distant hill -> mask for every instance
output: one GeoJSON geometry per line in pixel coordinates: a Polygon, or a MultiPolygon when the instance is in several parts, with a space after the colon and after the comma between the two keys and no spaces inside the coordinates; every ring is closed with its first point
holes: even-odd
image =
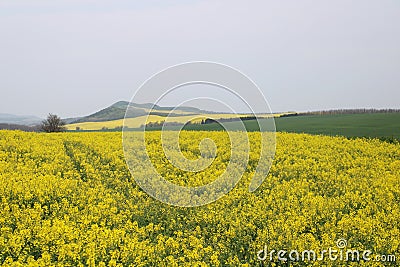
{"type": "Polygon", "coordinates": [[[179,107],[175,109],[175,107],[164,107],[156,105],[149,103],[139,104],[135,103],[131,103],[127,101],[119,101],[110,106],[99,111],[84,117],[76,118],[69,118],[64,120],[67,124],[87,122],[99,122],[116,120],[123,119],[125,115],[127,109],[129,107],[128,118],[134,118],[146,115],[148,114],[162,116],[167,116],[167,115],[176,117],[181,116],[191,115],[203,113],[213,113],[196,108],[192,107],[179,107]],[[169,112],[175,110],[171,113],[169,112]]]}
{"type": "Polygon", "coordinates": [[[0,113],[0,123],[3,124],[12,124],[30,126],[38,125],[41,123],[42,119],[38,117],[34,116],[24,116],[9,114],[4,113],[0,113]]]}
{"type": "Polygon", "coordinates": [[[16,124],[12,124],[0,123],[0,130],[18,130],[30,132],[39,132],[40,130],[40,126],[38,125],[34,126],[20,125],[16,124]]]}

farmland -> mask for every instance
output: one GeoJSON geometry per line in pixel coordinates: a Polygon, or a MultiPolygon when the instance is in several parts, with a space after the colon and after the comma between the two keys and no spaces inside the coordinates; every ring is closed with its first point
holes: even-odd
{"type": "MultiPolygon", "coordinates": [[[[237,114],[223,113],[219,114],[217,113],[215,114],[198,114],[175,116],[167,117],[168,113],[166,116],[154,115],[146,115],[133,118],[129,118],[125,119],[125,125],[129,126],[129,128],[139,128],[143,125],[150,123],[159,123],[167,120],[171,122],[182,123],[189,121],[196,123],[200,123],[202,119],[205,119],[209,117],[213,117],[217,119],[236,118],[243,116],[249,116],[245,114],[237,114]]],[[[121,128],[124,124],[124,119],[118,119],[120,120],[115,120],[96,122],[85,122],[69,124],[66,126],[68,130],[76,130],[77,126],[81,130],[95,130],[110,129],[121,128]]],[[[264,116],[269,116],[268,114],[264,116]]],[[[280,114],[275,115],[279,116],[280,114]]]]}
{"type": "MultiPolygon", "coordinates": [[[[278,117],[275,118],[276,130],[283,132],[304,133],[335,136],[337,135],[349,137],[372,137],[383,138],[381,137],[400,139],[400,113],[375,113],[371,114],[347,114],[325,115],[312,115],[300,116],[278,117]]],[[[222,130],[221,126],[215,123],[214,124],[202,125],[191,125],[185,128],[191,130],[222,130]]],[[[257,121],[244,121],[247,131],[258,131],[259,129],[257,121]]],[[[234,124],[238,124],[238,122],[231,122],[230,128],[234,124]]]]}
{"type": "MultiPolygon", "coordinates": [[[[251,146],[250,159],[243,177],[232,191],[214,203],[196,208],[183,208],[166,205],[150,197],[138,187],[127,168],[121,146],[121,134],[116,132],[42,134],[13,131],[0,131],[0,264],[5,266],[258,266],[257,252],[266,245],[271,249],[323,249],[334,247],[337,239],[342,238],[347,240],[349,248],[370,249],[373,254],[391,254],[400,256],[400,146],[375,140],[358,139],[350,140],[343,137],[318,136],[290,133],[278,133],[275,159],[269,174],[259,189],[253,193],[248,192],[248,185],[257,163],[259,152],[254,145],[259,142],[257,132],[249,133],[251,146]]],[[[199,156],[195,143],[202,138],[211,138],[223,152],[217,154],[216,162],[199,177],[193,173],[176,172],[172,167],[164,170],[173,183],[197,185],[212,181],[225,167],[229,141],[223,132],[196,132],[182,131],[181,136],[185,155],[192,159],[199,156]]],[[[386,266],[378,262],[337,262],[325,260],[317,262],[297,262],[292,266],[386,266]]],[[[166,159],[160,151],[158,132],[150,132],[148,141],[151,145],[148,151],[155,163],[163,163],[166,159]]]]}
{"type": "Polygon", "coordinates": [[[316,134],[333,135],[341,135],[351,137],[392,137],[400,139],[400,113],[367,113],[365,114],[348,114],[326,115],[315,115],[279,118],[275,120],[277,129],[279,131],[316,134]]]}
{"type": "MultiPolygon", "coordinates": [[[[318,134],[334,136],[358,137],[385,138],[400,139],[400,113],[373,113],[371,114],[345,114],[327,115],[285,116],[281,117],[279,113],[275,115],[276,130],[282,132],[318,134]]],[[[123,120],[114,120],[116,121],[94,122],[90,122],[67,125],[68,129],[75,130],[77,126],[82,130],[101,130],[105,128],[110,130],[123,125],[123,120]]],[[[184,126],[186,130],[220,131],[224,129],[216,123],[202,124],[195,123],[190,125],[184,126]]],[[[134,128],[139,127],[145,123],[145,116],[141,117],[127,119],[127,124],[134,128]]],[[[256,121],[244,121],[244,125],[248,131],[258,131],[259,129],[256,121]]],[[[151,115],[148,120],[151,122],[161,122],[165,120],[165,117],[151,115]]],[[[177,122],[183,122],[193,116],[182,116],[168,119],[177,122]]],[[[224,122],[231,128],[235,128],[235,124],[239,130],[239,122],[224,122]]],[[[230,118],[233,114],[225,114],[215,117],[226,118],[230,118]]],[[[160,127],[148,128],[148,130],[161,130],[161,126],[160,127]]],[[[181,127],[167,127],[171,130],[177,130],[181,127]]],[[[205,119],[208,116],[204,115],[205,119]]]]}
{"type": "MultiPolygon", "coordinates": [[[[124,123],[124,119],[115,120],[98,122],[88,122],[76,123],[67,125],[67,130],[76,130],[78,126],[78,128],[82,130],[95,130],[110,129],[121,128],[124,123]]],[[[142,116],[131,118],[126,119],[126,123],[130,125],[130,126],[134,128],[138,128],[147,123],[152,122],[160,122],[165,120],[165,117],[157,115],[150,115],[148,116],[142,116]]],[[[174,119],[175,122],[182,122],[187,120],[193,118],[193,116],[182,116],[176,117],[174,119]]]]}

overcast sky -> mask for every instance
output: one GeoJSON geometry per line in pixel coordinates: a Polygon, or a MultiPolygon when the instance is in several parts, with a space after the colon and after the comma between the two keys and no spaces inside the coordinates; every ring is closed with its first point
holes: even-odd
{"type": "Polygon", "coordinates": [[[169,66],[188,61],[213,61],[223,63],[239,69],[254,80],[264,93],[273,111],[330,109],[337,108],[400,108],[400,1],[396,0],[353,0],[317,1],[311,0],[275,1],[161,1],[47,0],[0,0],[0,113],[29,114],[43,117],[50,112],[66,117],[86,115],[120,100],[129,100],[135,91],[148,77],[169,66]]]}

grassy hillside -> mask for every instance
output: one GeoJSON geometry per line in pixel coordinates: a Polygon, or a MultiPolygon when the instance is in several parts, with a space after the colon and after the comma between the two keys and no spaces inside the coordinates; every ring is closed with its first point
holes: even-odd
{"type": "Polygon", "coordinates": [[[173,110],[171,115],[176,116],[182,116],[192,114],[198,114],[205,111],[203,111],[197,108],[189,107],[177,107],[175,110],[174,107],[163,107],[155,105],[149,103],[143,104],[132,103],[125,101],[120,101],[112,105],[90,115],[74,119],[72,118],[67,119],[67,121],[73,123],[96,122],[102,122],[106,121],[119,120],[124,118],[128,109],[127,117],[132,118],[143,116],[149,114],[161,116],[166,116],[173,110]]]}

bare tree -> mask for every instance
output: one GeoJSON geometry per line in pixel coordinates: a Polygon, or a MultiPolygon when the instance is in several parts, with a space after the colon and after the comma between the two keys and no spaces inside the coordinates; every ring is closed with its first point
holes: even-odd
{"type": "Polygon", "coordinates": [[[65,126],[64,128],[65,122],[61,120],[61,118],[54,114],[49,114],[46,120],[43,120],[41,126],[41,130],[45,132],[51,133],[52,132],[62,132],[66,130],[65,126]]]}

